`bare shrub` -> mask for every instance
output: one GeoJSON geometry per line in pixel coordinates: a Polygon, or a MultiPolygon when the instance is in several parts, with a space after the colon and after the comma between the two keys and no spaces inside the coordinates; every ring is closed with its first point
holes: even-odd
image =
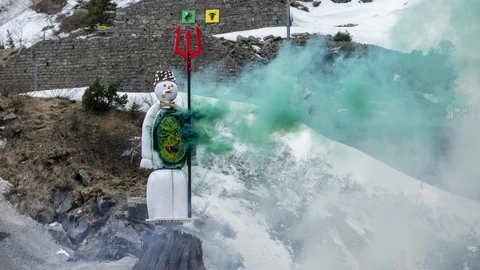
{"type": "Polygon", "coordinates": [[[199,196],[200,196],[207,193],[208,192],[213,188],[214,184],[214,180],[211,179],[207,177],[208,175],[208,170],[201,179],[194,179],[196,180],[191,182],[193,183],[192,190],[192,194],[199,196]]]}

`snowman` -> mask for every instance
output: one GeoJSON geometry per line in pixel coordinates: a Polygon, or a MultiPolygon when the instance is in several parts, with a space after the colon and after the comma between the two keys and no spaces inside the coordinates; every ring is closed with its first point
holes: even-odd
{"type": "Polygon", "coordinates": [[[147,169],[155,169],[148,178],[147,189],[147,204],[149,219],[146,221],[153,221],[179,219],[184,219],[188,218],[188,184],[186,174],[182,169],[187,158],[188,151],[185,140],[181,135],[182,122],[176,117],[175,113],[184,110],[181,106],[175,103],[178,91],[178,89],[173,72],[169,70],[165,70],[157,72],[154,84],[156,97],[159,101],[153,105],[148,111],[144,120],[142,128],[142,158],[140,167],[147,169]]]}

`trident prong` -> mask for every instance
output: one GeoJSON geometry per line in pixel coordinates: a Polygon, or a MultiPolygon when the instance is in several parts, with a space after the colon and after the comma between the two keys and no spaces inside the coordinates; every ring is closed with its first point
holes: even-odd
{"type": "Polygon", "coordinates": [[[186,67],[187,71],[191,71],[191,60],[195,57],[200,56],[203,52],[203,48],[201,39],[201,35],[203,34],[201,30],[197,25],[196,27],[196,35],[197,45],[198,49],[193,52],[191,52],[191,40],[193,37],[191,32],[189,28],[187,31],[184,37],[186,41],[186,51],[180,49],[180,42],[181,28],[179,24],[175,30],[174,32],[176,33],[176,38],[174,48],[175,53],[180,55],[183,56],[186,61],[186,67]]]}

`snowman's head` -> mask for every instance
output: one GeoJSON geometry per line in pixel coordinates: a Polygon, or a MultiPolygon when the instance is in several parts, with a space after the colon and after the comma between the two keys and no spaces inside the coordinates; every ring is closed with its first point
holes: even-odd
{"type": "Polygon", "coordinates": [[[161,81],[156,85],[155,89],[155,93],[158,99],[161,100],[168,101],[170,102],[176,99],[178,90],[178,87],[176,83],[172,81],[161,81]]]}
{"type": "Polygon", "coordinates": [[[154,85],[155,85],[155,93],[158,99],[161,100],[170,102],[176,99],[178,91],[178,87],[175,81],[175,78],[172,71],[168,70],[163,70],[165,71],[161,71],[157,72],[154,85]]]}

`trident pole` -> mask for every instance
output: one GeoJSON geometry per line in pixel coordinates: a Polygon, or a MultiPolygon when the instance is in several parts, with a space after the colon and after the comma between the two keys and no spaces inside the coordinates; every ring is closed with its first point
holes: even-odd
{"type": "MultiPolygon", "coordinates": [[[[192,181],[192,149],[190,149],[188,153],[187,159],[188,175],[188,217],[191,218],[192,216],[192,197],[191,193],[192,181]]],[[[187,108],[190,113],[191,109],[191,56],[190,52],[187,52],[187,100],[188,98],[187,105],[188,103],[187,108]]],[[[191,117],[188,117],[188,124],[192,125],[191,117]]]]}
{"type": "MultiPolygon", "coordinates": [[[[186,43],[186,47],[185,51],[180,48],[180,39],[181,29],[180,25],[175,29],[176,37],[174,49],[175,53],[183,56],[186,61],[187,81],[187,108],[189,112],[191,109],[191,82],[192,60],[193,58],[201,55],[203,51],[201,36],[203,33],[197,25],[196,28],[197,50],[191,52],[191,43],[192,35],[190,29],[188,29],[185,35],[186,43]]],[[[192,166],[192,149],[189,149],[187,154],[188,186],[188,217],[191,218],[192,216],[191,191],[192,176],[191,178],[192,166]]],[[[191,117],[187,120],[190,125],[192,124],[191,117]]]]}
{"type": "Polygon", "coordinates": [[[290,28],[291,24],[290,9],[290,1],[287,1],[286,8],[286,13],[287,19],[286,17],[287,21],[286,19],[287,27],[287,40],[290,41],[290,28]]]}

